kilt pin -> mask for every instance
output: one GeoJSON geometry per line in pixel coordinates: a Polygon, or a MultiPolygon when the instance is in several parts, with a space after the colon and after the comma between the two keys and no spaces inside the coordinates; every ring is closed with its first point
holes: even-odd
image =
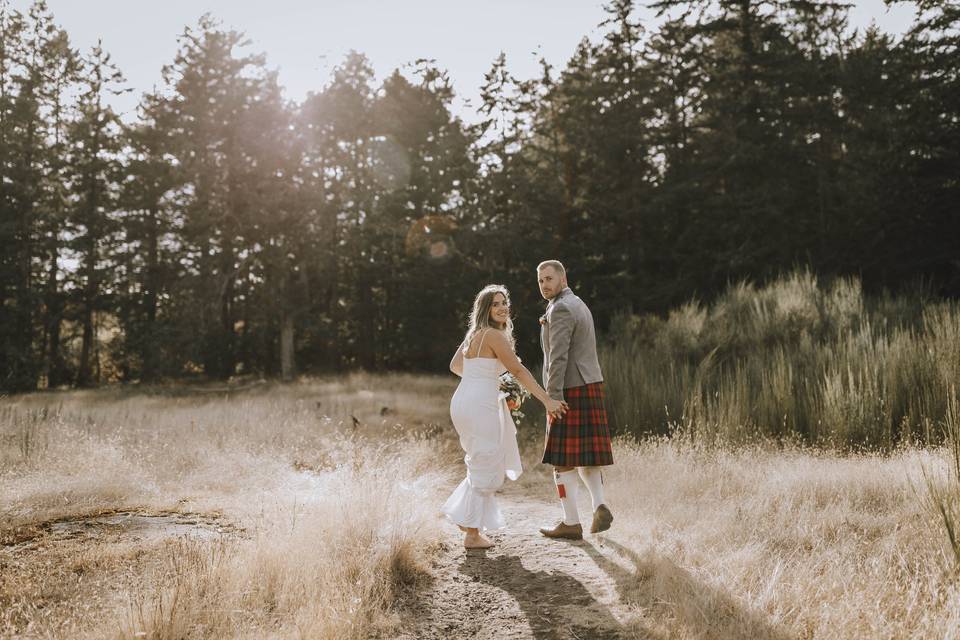
{"type": "Polygon", "coordinates": [[[584,467],[613,465],[612,447],[604,398],[603,380],[596,351],[596,339],[592,315],[584,302],[567,287],[562,290],[550,303],[541,321],[541,344],[544,355],[543,378],[544,387],[552,398],[565,400],[569,408],[561,418],[552,421],[548,418],[542,462],[560,467],[584,467]]]}

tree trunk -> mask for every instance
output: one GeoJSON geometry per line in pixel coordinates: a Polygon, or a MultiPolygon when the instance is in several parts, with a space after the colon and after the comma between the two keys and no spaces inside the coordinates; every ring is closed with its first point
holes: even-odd
{"type": "MultiPolygon", "coordinates": [[[[33,357],[34,337],[34,302],[31,263],[34,247],[33,229],[31,221],[38,186],[34,183],[26,186],[22,193],[22,199],[18,204],[16,235],[14,239],[15,246],[20,250],[16,257],[15,303],[14,307],[15,327],[14,334],[18,343],[10,349],[12,356],[8,375],[4,387],[14,391],[31,391],[36,389],[39,370],[33,357]]],[[[26,146],[27,151],[21,165],[29,176],[34,163],[33,152],[35,148],[35,123],[32,119],[27,127],[26,146]]]]}
{"type": "Polygon", "coordinates": [[[157,377],[157,356],[158,348],[155,328],[159,291],[159,248],[158,244],[159,226],[158,213],[154,208],[149,211],[151,225],[147,238],[147,252],[146,285],[144,295],[144,312],[146,325],[141,343],[140,352],[142,364],[141,379],[145,382],[153,382],[157,377]]]}
{"type": "Polygon", "coordinates": [[[93,312],[91,304],[87,303],[84,306],[82,317],[83,326],[82,335],[82,342],[79,366],[76,385],[79,387],[87,387],[92,385],[91,362],[91,358],[94,334],[93,327],[93,312]]]}
{"type": "Polygon", "coordinates": [[[63,305],[57,281],[58,268],[57,263],[57,251],[54,251],[51,261],[46,300],[47,312],[46,343],[47,365],[47,387],[53,389],[67,382],[61,347],[61,332],[63,316],[63,305]]]}
{"type": "Polygon", "coordinates": [[[219,352],[216,359],[218,363],[218,377],[226,379],[233,375],[236,369],[235,338],[232,304],[233,300],[236,274],[235,267],[234,250],[231,242],[225,242],[221,258],[221,270],[223,281],[220,293],[219,310],[219,334],[217,342],[219,352]]]}
{"type": "Polygon", "coordinates": [[[294,344],[294,336],[295,328],[293,315],[285,312],[281,326],[281,374],[284,381],[291,381],[295,375],[294,344]]]}
{"type": "MultiPolygon", "coordinates": [[[[95,176],[91,167],[87,176],[88,184],[87,219],[86,224],[87,228],[85,265],[86,281],[83,288],[82,313],[82,344],[77,379],[77,387],[91,387],[94,381],[93,377],[92,358],[96,336],[94,329],[94,310],[99,293],[99,288],[97,268],[98,256],[97,250],[99,230],[96,217],[100,199],[95,176]]],[[[91,155],[91,165],[95,166],[97,152],[95,149],[91,155]]]]}

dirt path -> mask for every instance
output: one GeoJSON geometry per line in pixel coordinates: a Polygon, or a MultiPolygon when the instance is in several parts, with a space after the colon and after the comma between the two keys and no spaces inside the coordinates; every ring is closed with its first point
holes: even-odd
{"type": "MultiPolygon", "coordinates": [[[[622,602],[622,592],[638,582],[637,566],[629,560],[633,554],[616,542],[616,520],[610,532],[598,535],[586,533],[583,541],[559,541],[546,539],[537,530],[542,526],[555,523],[559,514],[559,507],[519,493],[501,495],[501,507],[508,524],[504,530],[491,536],[498,544],[491,550],[463,550],[461,537],[452,526],[433,567],[434,580],[430,586],[417,594],[417,601],[407,606],[408,624],[403,639],[494,638],[576,639],[637,637],[637,628],[629,632],[624,624],[631,618],[630,608],[622,602]]],[[[582,518],[588,522],[589,512],[581,503],[582,518]]]]}

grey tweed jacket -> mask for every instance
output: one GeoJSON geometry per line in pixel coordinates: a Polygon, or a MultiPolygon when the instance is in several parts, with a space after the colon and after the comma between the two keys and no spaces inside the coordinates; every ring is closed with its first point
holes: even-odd
{"type": "Polygon", "coordinates": [[[551,300],[541,321],[541,346],[544,354],[543,367],[543,385],[550,397],[559,400],[564,399],[563,389],[603,381],[597,353],[595,329],[592,315],[586,304],[567,287],[551,300]]]}

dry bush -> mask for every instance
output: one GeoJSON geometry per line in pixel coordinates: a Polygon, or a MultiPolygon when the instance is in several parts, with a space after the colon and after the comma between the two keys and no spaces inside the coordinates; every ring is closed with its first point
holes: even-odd
{"type": "Polygon", "coordinates": [[[865,299],[857,279],[839,279],[824,287],[810,272],[797,272],[759,287],[745,282],[733,285],[708,307],[694,301],[670,313],[666,318],[624,316],[616,319],[601,352],[612,418],[618,430],[639,436],[684,433],[703,441],[739,445],[762,439],[798,441],[837,448],[890,450],[915,443],[939,445],[950,387],[960,374],[960,306],[955,302],[932,303],[920,292],[914,297],[865,299]]]}

